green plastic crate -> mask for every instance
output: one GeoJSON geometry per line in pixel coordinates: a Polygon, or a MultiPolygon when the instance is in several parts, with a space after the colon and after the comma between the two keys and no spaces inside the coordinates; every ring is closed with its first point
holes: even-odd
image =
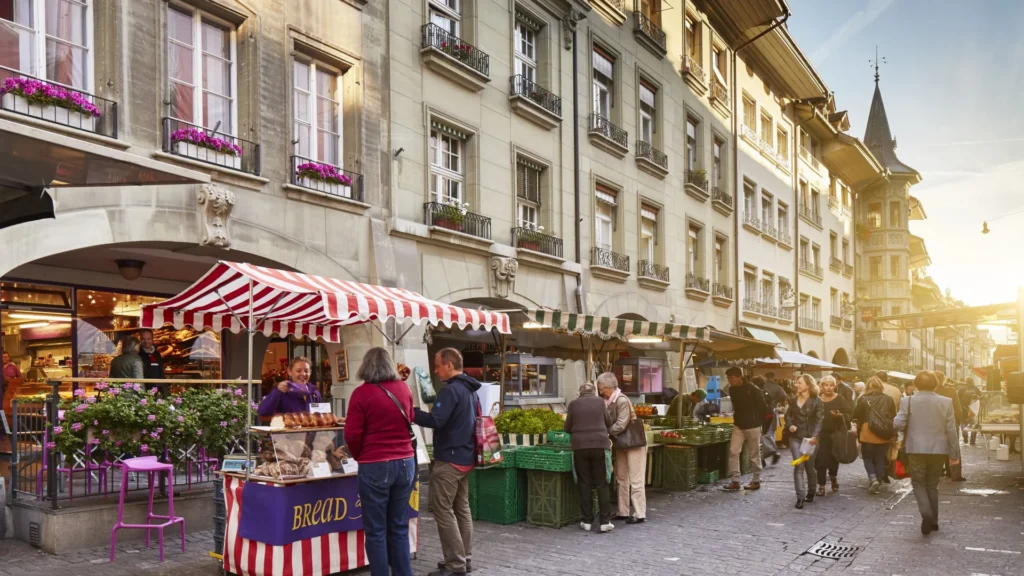
{"type": "Polygon", "coordinates": [[[562,431],[552,430],[547,432],[547,440],[548,444],[569,446],[571,442],[571,434],[562,431]]]}
{"type": "Polygon", "coordinates": [[[580,516],[579,494],[571,473],[557,472],[542,470],[527,470],[528,484],[528,494],[527,521],[531,524],[556,528],[579,522],[580,516]]]}
{"type": "Polygon", "coordinates": [[[528,491],[526,475],[526,471],[513,468],[474,469],[476,497],[475,501],[471,498],[472,519],[499,524],[512,524],[526,519],[528,491]]]}
{"type": "Polygon", "coordinates": [[[692,490],[696,485],[696,471],[697,449],[689,446],[665,446],[663,460],[664,465],[662,483],[663,488],[671,490],[692,490]]]}
{"type": "Polygon", "coordinates": [[[480,469],[474,468],[469,475],[469,503],[471,511],[471,516],[473,520],[478,520],[478,485],[477,485],[480,469]]]}
{"type": "Polygon", "coordinates": [[[697,484],[714,484],[718,482],[719,478],[719,470],[715,469],[716,470],[706,470],[708,471],[699,470],[697,474],[697,484]]]}
{"type": "Polygon", "coordinates": [[[521,448],[516,452],[516,467],[533,470],[541,470],[553,472],[572,472],[572,451],[567,448],[562,448],[544,446],[521,448]]]}

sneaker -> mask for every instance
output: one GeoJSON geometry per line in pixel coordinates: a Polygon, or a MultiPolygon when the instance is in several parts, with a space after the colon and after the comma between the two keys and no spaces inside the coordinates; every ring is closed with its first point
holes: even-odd
{"type": "Polygon", "coordinates": [[[742,487],[739,481],[734,480],[721,488],[724,491],[732,492],[736,492],[741,491],[742,487]]]}
{"type": "Polygon", "coordinates": [[[868,490],[868,493],[874,495],[878,494],[880,490],[880,484],[878,480],[872,481],[868,490]]]}
{"type": "Polygon", "coordinates": [[[591,531],[592,527],[592,525],[581,521],[580,525],[581,529],[585,531],[591,531]]]}
{"type": "Polygon", "coordinates": [[[600,526],[600,532],[603,533],[611,532],[614,528],[614,525],[609,522],[600,526]]]}

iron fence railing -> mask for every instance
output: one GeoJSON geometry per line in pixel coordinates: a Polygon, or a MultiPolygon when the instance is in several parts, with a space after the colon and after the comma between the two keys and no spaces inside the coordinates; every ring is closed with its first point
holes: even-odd
{"type": "Polygon", "coordinates": [[[733,299],[733,288],[729,285],[718,283],[714,283],[712,288],[712,292],[713,296],[731,300],[733,299]]]}
{"type": "Polygon", "coordinates": [[[291,184],[314,190],[323,193],[363,202],[364,200],[363,175],[345,170],[339,167],[300,156],[294,154],[291,158],[291,184]]]}
{"type": "Polygon", "coordinates": [[[0,109],[25,116],[111,138],[117,139],[119,118],[117,102],[52,82],[29,76],[11,68],[0,66],[0,109]]]}
{"type": "Polygon", "coordinates": [[[666,48],[666,33],[652,20],[647,15],[640,11],[634,11],[634,31],[644,36],[664,52],[666,48]]]}
{"type": "Polygon", "coordinates": [[[844,330],[852,330],[853,326],[853,320],[851,319],[843,319],[843,321],[842,326],[844,330]]]}
{"type": "Polygon", "coordinates": [[[854,266],[850,264],[845,264],[844,267],[844,275],[852,277],[854,273],[854,266]]]}
{"type": "Polygon", "coordinates": [[[613,141],[620,146],[624,148],[628,148],[628,133],[623,129],[615,125],[608,119],[598,114],[590,114],[589,131],[592,134],[598,134],[613,141]]]}
{"type": "Polygon", "coordinates": [[[636,155],[638,159],[645,159],[666,170],[668,169],[668,158],[665,153],[653,147],[651,143],[642,140],[636,141],[636,155]]]}
{"type": "Polygon", "coordinates": [[[803,271],[818,277],[823,277],[823,272],[821,266],[809,260],[801,260],[800,265],[800,269],[803,271]]]}
{"type": "Polygon", "coordinates": [[[424,221],[429,226],[434,226],[490,240],[492,235],[490,218],[470,212],[463,212],[457,207],[439,202],[426,202],[424,206],[424,221]]]}
{"type": "Polygon", "coordinates": [[[843,264],[841,260],[835,257],[830,257],[830,268],[837,271],[843,271],[843,264]]]}
{"type": "Polygon", "coordinates": [[[842,326],[843,320],[841,316],[834,315],[830,315],[830,326],[837,328],[841,328],[842,326]]]}
{"type": "Polygon", "coordinates": [[[723,205],[729,208],[730,210],[733,209],[733,196],[723,188],[715,186],[712,191],[712,201],[723,205]]]}
{"type": "Polygon", "coordinates": [[[821,215],[816,207],[802,203],[800,206],[800,215],[812,223],[821,228],[822,222],[821,215]]]}
{"type": "Polygon", "coordinates": [[[780,228],[777,232],[776,239],[781,243],[791,246],[792,244],[792,238],[788,230],[780,228]]]}
{"type": "Polygon", "coordinates": [[[529,250],[556,257],[561,258],[563,253],[563,244],[561,239],[556,237],[544,234],[530,227],[517,227],[512,229],[513,243],[518,248],[529,250]]]}
{"type": "Polygon", "coordinates": [[[830,210],[840,211],[840,206],[838,198],[833,196],[829,196],[828,202],[830,210]]]}
{"type": "Polygon", "coordinates": [[[686,289],[698,290],[706,293],[710,293],[710,281],[706,278],[698,276],[694,273],[687,273],[686,280],[686,289]]]}
{"type": "Polygon", "coordinates": [[[743,224],[752,227],[758,230],[762,229],[761,228],[761,223],[758,217],[751,212],[744,212],[744,219],[743,224]]]}
{"type": "Polygon", "coordinates": [[[618,270],[627,273],[630,271],[630,257],[605,248],[595,246],[592,248],[591,261],[591,265],[618,270]]]}
{"type": "Polygon", "coordinates": [[[562,110],[561,98],[522,75],[516,75],[511,77],[510,81],[511,85],[510,90],[511,95],[524,97],[537,104],[554,115],[561,116],[561,108],[562,110]]]}
{"type": "Polygon", "coordinates": [[[761,302],[753,298],[745,298],[743,302],[743,310],[747,312],[757,313],[761,313],[761,302]]]}
{"type": "Polygon", "coordinates": [[[165,116],[162,121],[162,148],[164,152],[210,164],[255,175],[261,175],[261,148],[259,144],[165,116]]]}
{"type": "Polygon", "coordinates": [[[684,176],[686,184],[694,186],[705,194],[708,194],[708,184],[705,170],[692,169],[690,170],[686,170],[684,176]]]}
{"type": "Polygon", "coordinates": [[[728,106],[729,102],[729,89],[716,79],[712,81],[710,98],[716,100],[720,103],[728,106]]]}
{"type": "Polygon", "coordinates": [[[489,76],[489,56],[485,53],[471,45],[434,23],[427,23],[422,28],[421,48],[425,49],[429,48],[439,51],[485,76],[489,76]]]}
{"type": "Polygon", "coordinates": [[[811,318],[801,316],[799,320],[799,324],[801,328],[822,332],[823,330],[823,325],[822,321],[811,318]]]}
{"type": "Polygon", "coordinates": [[[644,278],[653,279],[665,282],[670,282],[669,267],[654,262],[650,260],[640,260],[638,263],[638,276],[644,278]]]}
{"type": "Polygon", "coordinates": [[[761,303],[761,310],[763,315],[771,317],[777,317],[778,313],[778,308],[769,301],[766,301],[761,303]]]}
{"type": "Polygon", "coordinates": [[[706,78],[704,70],[697,61],[697,60],[690,55],[686,55],[684,61],[684,72],[698,79],[702,83],[704,83],[706,78]]]}
{"type": "Polygon", "coordinates": [[[762,233],[768,236],[773,239],[777,239],[778,232],[774,226],[767,223],[767,220],[763,225],[761,229],[762,233]]]}
{"type": "Polygon", "coordinates": [[[777,318],[784,321],[791,322],[793,319],[793,310],[786,310],[784,307],[780,306],[778,310],[778,314],[777,318]]]}

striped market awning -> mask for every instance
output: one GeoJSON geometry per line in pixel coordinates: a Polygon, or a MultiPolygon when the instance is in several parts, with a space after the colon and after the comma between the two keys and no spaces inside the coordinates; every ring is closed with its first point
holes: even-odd
{"type": "Polygon", "coordinates": [[[698,327],[678,324],[651,322],[599,316],[584,315],[553,310],[531,309],[525,311],[530,320],[544,327],[577,335],[595,336],[607,340],[612,338],[626,340],[630,337],[659,337],[668,339],[710,342],[712,329],[708,327],[698,327]]]}
{"type": "Polygon", "coordinates": [[[394,319],[400,324],[406,321],[489,331],[493,328],[508,334],[510,323],[507,315],[500,312],[461,308],[428,299],[417,293],[404,289],[378,286],[262,267],[243,263],[220,262],[199,280],[183,292],[158,304],[143,306],[141,327],[159,328],[169,324],[179,329],[189,326],[195,329],[228,330],[239,334],[248,322],[251,284],[254,317],[256,330],[269,337],[273,335],[304,337],[335,343],[341,341],[341,327],[370,321],[394,319]]]}

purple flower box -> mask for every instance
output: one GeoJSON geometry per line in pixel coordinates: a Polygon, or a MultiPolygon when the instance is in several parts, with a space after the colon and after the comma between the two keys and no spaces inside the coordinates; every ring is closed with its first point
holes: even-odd
{"type": "Polygon", "coordinates": [[[95,132],[95,121],[100,115],[99,108],[83,94],[38,80],[26,78],[10,77],[5,80],[0,88],[0,106],[4,109],[68,126],[95,132]]]}
{"type": "Polygon", "coordinates": [[[308,162],[296,166],[296,174],[297,182],[301,186],[333,195],[352,199],[352,179],[335,167],[331,165],[312,162],[308,162]]]}
{"type": "Polygon", "coordinates": [[[237,170],[241,169],[242,148],[230,140],[209,135],[202,129],[189,127],[176,130],[171,133],[171,143],[177,154],[231,168],[237,170]]]}

